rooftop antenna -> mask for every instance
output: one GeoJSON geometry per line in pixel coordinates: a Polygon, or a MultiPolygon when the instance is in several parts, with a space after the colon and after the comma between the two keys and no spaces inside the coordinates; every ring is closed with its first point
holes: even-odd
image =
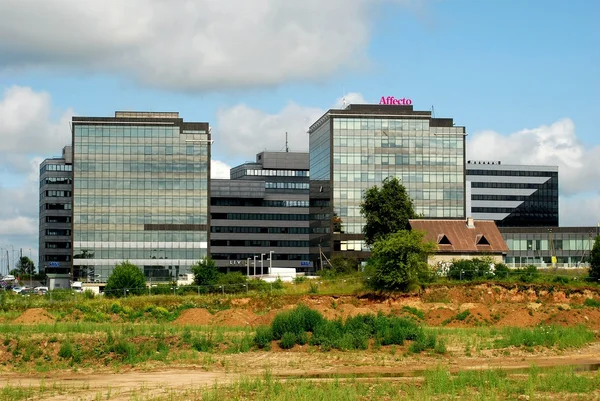
{"type": "Polygon", "coordinates": [[[435,110],[433,104],[431,107],[432,117],[435,118],[435,110]]]}
{"type": "Polygon", "coordinates": [[[286,138],[285,151],[286,153],[289,152],[288,141],[288,134],[286,131],[286,138]]]}

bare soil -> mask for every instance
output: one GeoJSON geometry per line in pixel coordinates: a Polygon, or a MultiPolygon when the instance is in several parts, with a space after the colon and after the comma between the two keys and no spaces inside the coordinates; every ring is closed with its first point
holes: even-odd
{"type": "MultiPolygon", "coordinates": [[[[453,352],[449,344],[449,352],[445,355],[407,355],[400,349],[386,347],[376,350],[349,352],[308,352],[306,347],[297,346],[286,352],[274,346],[272,351],[256,351],[237,354],[216,353],[211,355],[212,362],[206,363],[200,353],[197,364],[187,362],[182,366],[147,365],[137,368],[123,368],[117,373],[106,367],[96,367],[93,372],[54,372],[46,374],[25,375],[17,373],[3,373],[0,377],[0,385],[24,386],[56,383],[70,388],[70,392],[43,399],[58,400],[79,399],[83,400],[104,399],[119,400],[162,395],[171,390],[180,390],[194,386],[230,382],[244,376],[262,375],[266,371],[279,378],[314,378],[320,375],[380,374],[409,377],[418,376],[420,371],[440,367],[455,371],[466,369],[525,369],[534,364],[541,367],[596,364],[600,359],[600,342],[575,350],[536,349],[532,350],[510,349],[508,353],[496,350],[486,350],[467,355],[464,351],[453,352]]],[[[531,327],[541,324],[554,324],[566,326],[582,324],[595,331],[600,330],[600,308],[587,307],[583,305],[586,298],[600,299],[599,291],[588,289],[559,289],[528,286],[473,285],[457,287],[434,287],[419,294],[397,295],[354,295],[334,296],[312,295],[278,297],[270,303],[261,298],[237,298],[230,300],[231,308],[212,314],[207,310],[199,308],[186,310],[172,323],[179,325],[212,325],[236,327],[244,326],[253,327],[270,323],[277,314],[302,303],[319,311],[329,318],[344,318],[366,313],[389,313],[414,317],[427,326],[472,327],[531,327]]],[[[51,323],[55,319],[44,309],[29,309],[12,322],[22,324],[51,323]]],[[[80,316],[71,316],[70,320],[79,320],[80,316]]]]}

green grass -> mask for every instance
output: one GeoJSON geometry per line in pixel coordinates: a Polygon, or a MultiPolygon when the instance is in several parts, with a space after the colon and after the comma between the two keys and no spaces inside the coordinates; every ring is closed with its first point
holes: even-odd
{"type": "Polygon", "coordinates": [[[285,382],[272,377],[269,373],[257,378],[243,378],[233,384],[191,387],[184,390],[172,390],[163,395],[154,397],[138,395],[139,399],[162,401],[177,399],[212,401],[228,399],[244,400],[249,399],[259,399],[265,401],[285,401],[306,400],[317,401],[376,400],[408,399],[415,400],[445,400],[450,399],[473,400],[493,400],[516,399],[523,395],[528,399],[547,399],[560,398],[588,400],[597,397],[600,386],[600,374],[594,374],[577,372],[571,368],[555,368],[543,371],[532,366],[525,374],[513,375],[501,370],[463,371],[453,374],[443,369],[425,371],[422,376],[406,381],[389,381],[382,379],[360,380],[356,378],[340,377],[325,381],[300,380],[288,379],[285,382]]]}
{"type": "Polygon", "coordinates": [[[538,346],[547,347],[558,347],[559,349],[574,348],[578,348],[593,341],[595,337],[593,332],[581,325],[568,327],[556,326],[540,326],[532,328],[506,328],[499,331],[501,338],[495,340],[495,348],[518,347],[534,347],[538,346]]]}

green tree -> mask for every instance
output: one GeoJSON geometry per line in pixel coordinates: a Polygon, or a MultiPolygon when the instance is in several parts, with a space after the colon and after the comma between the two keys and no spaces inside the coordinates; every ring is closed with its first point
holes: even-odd
{"type": "Polygon", "coordinates": [[[596,236],[595,240],[590,256],[590,266],[589,275],[594,281],[598,282],[600,279],[600,236],[596,236]]]}
{"type": "Polygon", "coordinates": [[[413,203],[405,188],[396,177],[388,177],[383,182],[381,188],[375,186],[367,190],[364,195],[361,205],[361,214],[366,219],[366,223],[363,229],[366,243],[370,245],[380,238],[392,233],[409,229],[409,219],[417,218],[419,216],[415,213],[413,203]]]}
{"type": "Polygon", "coordinates": [[[331,263],[331,267],[332,273],[341,275],[354,273],[358,271],[358,267],[359,263],[357,259],[353,257],[342,256],[342,255],[333,255],[330,261],[331,263]]]}
{"type": "Polygon", "coordinates": [[[18,261],[16,267],[17,270],[20,275],[33,275],[35,272],[35,267],[34,263],[29,257],[25,256],[21,256],[18,261]]]}
{"type": "Polygon", "coordinates": [[[137,295],[146,294],[146,280],[144,275],[138,267],[128,261],[124,261],[116,266],[112,273],[109,277],[105,289],[105,293],[109,296],[120,297],[128,295],[126,294],[137,295]]]}
{"type": "Polygon", "coordinates": [[[433,243],[424,241],[424,232],[401,230],[396,233],[390,234],[375,241],[371,249],[372,253],[367,265],[367,286],[377,290],[393,290],[408,291],[414,289],[421,281],[429,277],[428,255],[434,252],[437,246],[433,243]]]}
{"type": "Polygon", "coordinates": [[[211,258],[206,258],[199,261],[193,265],[191,269],[194,276],[194,284],[199,286],[203,286],[216,285],[220,277],[220,274],[215,262],[211,258]]]}

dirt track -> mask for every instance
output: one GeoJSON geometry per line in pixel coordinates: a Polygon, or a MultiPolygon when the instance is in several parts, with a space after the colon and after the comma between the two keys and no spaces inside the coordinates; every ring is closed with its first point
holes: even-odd
{"type": "MultiPolygon", "coordinates": [[[[109,371],[81,372],[54,372],[43,377],[39,375],[1,374],[0,385],[22,386],[57,385],[69,390],[42,399],[65,400],[91,400],[110,396],[110,400],[128,400],[135,396],[142,398],[166,394],[171,390],[183,390],[187,388],[230,382],[244,376],[261,376],[267,370],[275,377],[283,379],[295,378],[318,379],[335,375],[356,375],[365,377],[386,376],[390,380],[418,380],[419,371],[441,367],[454,371],[466,369],[525,369],[534,364],[541,367],[572,365],[591,365],[600,363],[600,342],[581,349],[565,351],[542,349],[532,352],[514,349],[507,355],[489,349],[467,356],[464,350],[450,350],[446,355],[427,355],[409,356],[393,352],[389,349],[351,352],[307,352],[304,347],[297,346],[292,350],[284,351],[275,346],[272,351],[254,351],[238,354],[212,354],[214,362],[207,367],[185,365],[155,368],[147,365],[139,370],[129,370],[118,373],[109,371]]],[[[600,299],[596,290],[559,290],[517,286],[507,288],[493,285],[476,285],[471,287],[439,288],[430,289],[419,295],[405,295],[392,297],[354,296],[324,296],[280,297],[270,304],[259,298],[232,299],[230,309],[211,314],[206,309],[191,309],[184,311],[173,324],[194,325],[253,326],[269,323],[277,313],[293,307],[301,302],[319,311],[328,318],[344,317],[365,313],[419,314],[426,326],[467,327],[502,327],[507,326],[532,327],[541,324],[575,325],[582,324],[593,330],[600,330],[600,308],[587,307],[583,305],[586,298],[600,299]],[[459,313],[469,310],[469,316],[463,320],[452,319],[459,313]]],[[[36,323],[51,322],[55,319],[43,309],[29,309],[13,323],[36,323]]]]}

